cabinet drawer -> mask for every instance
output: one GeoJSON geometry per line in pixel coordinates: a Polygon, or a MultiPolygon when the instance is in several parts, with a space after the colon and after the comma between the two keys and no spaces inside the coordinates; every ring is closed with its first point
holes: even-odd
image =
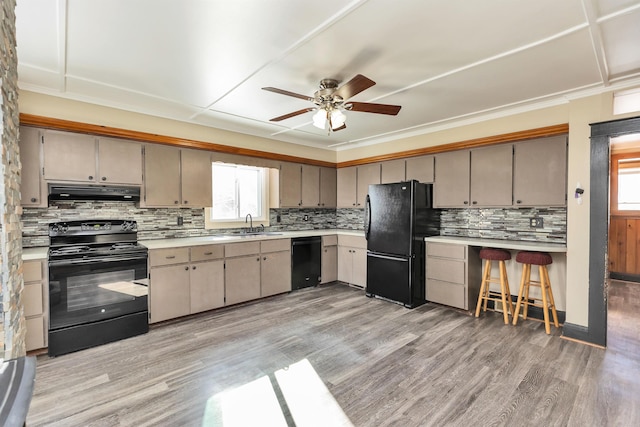
{"type": "Polygon", "coordinates": [[[428,279],[426,283],[426,300],[458,308],[467,310],[466,286],[464,285],[451,283],[428,279]]]}
{"type": "Polygon", "coordinates": [[[185,263],[189,262],[189,248],[170,248],[166,249],[158,249],[150,251],[149,254],[150,265],[153,267],[158,266],[185,263]]]}
{"type": "Polygon", "coordinates": [[[463,260],[466,259],[466,245],[456,244],[452,244],[436,243],[428,242],[426,246],[427,246],[427,256],[433,256],[447,258],[459,259],[463,260]]]}
{"type": "Polygon", "coordinates": [[[338,236],[336,235],[329,235],[327,236],[322,236],[322,245],[323,247],[328,246],[336,246],[338,243],[338,236]]]}
{"type": "Polygon", "coordinates": [[[42,272],[42,263],[39,261],[30,261],[26,262],[23,262],[23,278],[24,282],[32,282],[41,281],[43,277],[42,272]]]}
{"type": "Polygon", "coordinates": [[[203,261],[216,259],[220,259],[224,257],[224,245],[206,245],[202,246],[197,246],[191,247],[191,258],[190,258],[192,262],[199,261],[203,261]]]}
{"type": "Polygon", "coordinates": [[[26,330],[25,343],[26,351],[29,351],[46,347],[45,346],[45,338],[44,319],[41,315],[40,317],[29,318],[25,320],[26,326],[26,330]]]}
{"type": "Polygon", "coordinates": [[[466,283],[466,263],[462,261],[438,258],[427,257],[426,266],[426,277],[430,279],[434,279],[454,283],[465,285],[466,283]]]}
{"type": "Polygon", "coordinates": [[[364,237],[347,235],[338,235],[338,244],[341,246],[349,246],[349,247],[365,249],[367,248],[367,242],[364,237]]]}
{"type": "Polygon", "coordinates": [[[225,257],[231,257],[247,255],[256,254],[260,253],[260,241],[254,241],[252,242],[232,243],[225,245],[225,257]]]}
{"type": "Polygon", "coordinates": [[[276,240],[265,240],[260,242],[261,249],[261,253],[277,252],[282,251],[289,251],[291,248],[291,243],[290,239],[278,239],[276,240]]]}
{"type": "Polygon", "coordinates": [[[24,311],[25,318],[26,317],[38,315],[43,315],[43,300],[42,283],[33,283],[31,284],[26,284],[23,291],[24,311]]]}

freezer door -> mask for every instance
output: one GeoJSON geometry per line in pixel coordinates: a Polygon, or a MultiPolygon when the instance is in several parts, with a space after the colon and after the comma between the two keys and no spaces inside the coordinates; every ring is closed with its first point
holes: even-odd
{"type": "Polygon", "coordinates": [[[411,273],[413,260],[409,257],[398,257],[367,252],[367,280],[366,293],[371,296],[378,296],[401,303],[409,307],[412,307],[411,288],[411,273]]]}
{"type": "Polygon", "coordinates": [[[412,250],[413,220],[413,190],[415,183],[410,182],[370,185],[367,199],[365,219],[365,231],[367,239],[368,250],[375,252],[406,256],[411,255],[412,250]]]}

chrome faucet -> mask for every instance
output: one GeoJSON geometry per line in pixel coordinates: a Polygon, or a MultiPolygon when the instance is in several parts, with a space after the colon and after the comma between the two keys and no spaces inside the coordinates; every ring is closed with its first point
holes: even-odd
{"type": "Polygon", "coordinates": [[[249,213],[248,213],[245,218],[245,223],[249,222],[250,226],[249,228],[249,232],[253,232],[252,217],[253,216],[249,213]]]}

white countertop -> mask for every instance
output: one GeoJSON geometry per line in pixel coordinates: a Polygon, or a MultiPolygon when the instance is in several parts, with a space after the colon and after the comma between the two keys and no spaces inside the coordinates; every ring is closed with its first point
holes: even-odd
{"type": "Polygon", "coordinates": [[[522,241],[503,240],[497,239],[488,239],[465,237],[443,236],[433,236],[425,238],[426,242],[450,243],[457,244],[472,246],[498,248],[515,250],[549,252],[556,252],[561,253],[567,251],[566,244],[561,244],[540,242],[522,241]]]}
{"type": "Polygon", "coordinates": [[[38,260],[47,259],[48,255],[48,247],[36,247],[34,248],[24,248],[22,252],[22,261],[38,260]]]}
{"type": "Polygon", "coordinates": [[[147,240],[142,240],[138,242],[149,249],[157,249],[216,244],[243,242],[255,240],[265,240],[315,236],[334,235],[338,234],[364,237],[364,232],[338,229],[326,229],[322,230],[313,230],[291,231],[274,232],[269,234],[245,235],[216,235],[196,237],[174,238],[147,240]]]}

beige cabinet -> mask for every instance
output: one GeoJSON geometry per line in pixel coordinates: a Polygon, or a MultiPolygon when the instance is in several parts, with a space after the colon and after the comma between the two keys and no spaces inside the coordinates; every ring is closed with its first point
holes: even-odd
{"type": "Polygon", "coordinates": [[[207,207],[212,205],[211,183],[212,180],[210,154],[206,151],[183,149],[155,144],[146,144],[145,148],[144,163],[144,198],[140,205],[147,207],[207,207]]]}
{"type": "Polygon", "coordinates": [[[385,161],[381,163],[381,183],[393,183],[405,181],[406,177],[406,163],[404,159],[398,159],[396,160],[385,161]]]}
{"type": "Polygon", "coordinates": [[[437,154],[435,160],[434,207],[438,208],[451,207],[468,207],[470,195],[470,150],[462,150],[437,154]]]}
{"type": "Polygon", "coordinates": [[[366,287],[367,264],[366,253],[366,241],[364,237],[344,235],[338,235],[338,280],[343,282],[363,288],[366,287]]]}
{"type": "Polygon", "coordinates": [[[301,165],[301,193],[300,198],[302,207],[311,207],[315,208],[320,206],[320,167],[312,165],[301,165]]]}
{"type": "Polygon", "coordinates": [[[565,135],[557,136],[537,139],[515,143],[514,150],[513,202],[515,206],[566,206],[567,186],[567,139],[565,135]]]}
{"type": "Polygon", "coordinates": [[[93,136],[60,131],[46,130],[43,135],[44,179],[55,181],[72,181],[107,184],[119,184],[140,185],[142,181],[142,147],[140,143],[122,140],[103,138],[99,139],[93,136]]]}
{"type": "Polygon", "coordinates": [[[470,193],[471,207],[483,207],[488,206],[493,207],[512,206],[513,159],[513,148],[512,144],[506,144],[471,150],[470,189],[470,193]]]}
{"type": "Polygon", "coordinates": [[[426,155],[424,156],[414,157],[406,159],[406,180],[416,180],[422,183],[434,183],[434,170],[435,156],[431,155],[426,155]]]}
{"type": "Polygon", "coordinates": [[[19,144],[21,168],[20,172],[21,178],[21,205],[32,207],[47,207],[47,201],[46,186],[43,181],[42,170],[42,145],[41,141],[42,131],[36,128],[21,126],[19,144]]]}
{"type": "Polygon", "coordinates": [[[381,167],[379,163],[342,168],[338,169],[337,174],[337,208],[364,208],[366,198],[370,184],[380,184],[380,179],[381,167]]]}
{"type": "Polygon", "coordinates": [[[46,260],[23,261],[23,275],[24,285],[22,297],[26,324],[26,332],[25,341],[26,351],[30,351],[47,347],[48,337],[48,287],[47,272],[48,272],[46,260]]]}
{"type": "Polygon", "coordinates": [[[280,166],[279,182],[280,186],[280,207],[284,208],[289,207],[298,207],[302,206],[301,193],[302,166],[300,164],[292,163],[282,163],[280,166]]]}
{"type": "Polygon", "coordinates": [[[425,293],[427,301],[438,303],[466,310],[475,309],[480,287],[481,266],[479,256],[479,248],[464,245],[426,242],[426,274],[425,293]]]}
{"type": "Polygon", "coordinates": [[[150,322],[153,323],[200,312],[224,306],[225,279],[224,274],[224,245],[204,245],[191,247],[156,249],[149,252],[150,277],[149,298],[150,322]]]}
{"type": "Polygon", "coordinates": [[[331,235],[327,236],[322,236],[321,272],[321,284],[331,283],[338,280],[338,255],[337,244],[338,242],[337,235],[331,235]]]}
{"type": "Polygon", "coordinates": [[[261,242],[261,275],[260,280],[261,296],[264,297],[291,291],[292,287],[291,282],[291,243],[290,239],[280,239],[276,240],[266,240],[261,242]]]}
{"type": "Polygon", "coordinates": [[[260,241],[253,241],[251,242],[232,243],[225,246],[225,282],[226,304],[230,305],[260,298],[261,294],[260,278],[261,274],[260,255],[260,241]]]}
{"type": "Polygon", "coordinates": [[[326,208],[335,208],[337,201],[337,172],[335,168],[325,167],[319,167],[320,177],[320,201],[319,206],[326,208]]]}

